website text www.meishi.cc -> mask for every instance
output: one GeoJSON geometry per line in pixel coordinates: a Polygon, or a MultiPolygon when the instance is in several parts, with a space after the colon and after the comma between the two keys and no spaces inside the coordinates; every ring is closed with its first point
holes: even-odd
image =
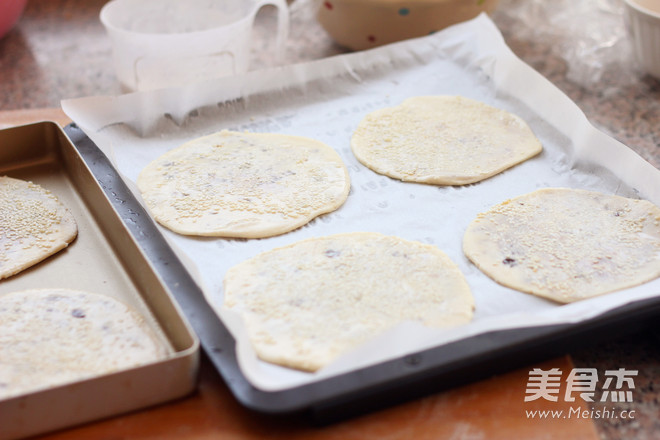
{"type": "Polygon", "coordinates": [[[595,408],[585,409],[579,406],[572,406],[567,410],[526,410],[526,417],[529,419],[635,419],[635,410],[620,409],[614,408],[595,408]]]}

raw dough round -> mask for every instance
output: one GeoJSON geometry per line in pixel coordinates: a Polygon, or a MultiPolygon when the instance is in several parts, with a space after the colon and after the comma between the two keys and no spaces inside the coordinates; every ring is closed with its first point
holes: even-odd
{"type": "Polygon", "coordinates": [[[348,172],[339,155],[329,146],[313,139],[280,134],[246,133],[225,131],[195,139],[161,156],[148,165],[138,177],[137,184],[150,211],[158,222],[177,233],[189,235],[258,238],[278,235],[300,227],[319,215],[335,210],[344,203],[349,193],[350,183],[348,172]]]}
{"type": "Polygon", "coordinates": [[[570,302],[638,285],[660,276],[660,209],[648,201],[627,198],[590,191],[562,188],[548,188],[535,191],[506,201],[479,215],[468,227],[464,235],[463,248],[467,257],[487,275],[502,285],[563,303],[570,302]]]}
{"type": "Polygon", "coordinates": [[[169,352],[157,339],[141,317],[124,304],[108,296],[81,291],[65,289],[35,289],[0,295],[0,399],[95,376],[155,361],[164,357],[169,352]]]}
{"type": "Polygon", "coordinates": [[[251,342],[258,356],[265,361],[307,371],[314,371],[328,364],[338,356],[405,320],[413,320],[430,327],[451,327],[470,322],[473,311],[473,298],[464,276],[447,255],[434,246],[370,232],[354,232],[309,239],[262,253],[229,269],[224,280],[224,307],[239,312],[244,319],[251,342]]]}
{"type": "Polygon", "coordinates": [[[68,246],[77,236],[77,225],[73,216],[67,208],[51,193],[37,184],[23,180],[2,176],[0,180],[0,280],[14,275],[38,263],[68,246]]]}
{"type": "Polygon", "coordinates": [[[532,157],[541,152],[542,146],[527,124],[518,116],[471,99],[459,96],[422,96],[407,99],[397,106],[378,110],[367,115],[359,124],[351,140],[352,150],[359,161],[378,173],[405,181],[444,185],[463,185],[483,180],[532,157]]]}

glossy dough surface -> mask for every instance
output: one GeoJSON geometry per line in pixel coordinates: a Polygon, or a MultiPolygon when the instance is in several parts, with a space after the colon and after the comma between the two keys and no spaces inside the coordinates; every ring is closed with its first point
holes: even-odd
{"type": "Polygon", "coordinates": [[[574,301],[638,285],[660,276],[660,208],[647,201],[589,191],[563,188],[548,188],[535,191],[506,201],[479,215],[468,227],[464,236],[463,249],[468,258],[486,274],[502,285],[563,303],[574,301]]]}
{"type": "Polygon", "coordinates": [[[39,185],[23,180],[2,176],[0,180],[0,279],[14,275],[34,265],[65,248],[76,238],[78,230],[76,222],[70,211],[59,201],[57,197],[39,185]]]}
{"type": "Polygon", "coordinates": [[[370,232],[354,232],[309,239],[262,253],[233,267],[227,272],[224,283],[224,307],[234,309],[244,318],[251,342],[260,358],[266,361],[302,370],[314,371],[328,364],[338,356],[358,346],[369,339],[405,320],[412,320],[431,327],[450,327],[470,322],[473,311],[473,299],[468,285],[459,269],[446,254],[434,246],[370,232]]]}
{"type": "Polygon", "coordinates": [[[166,356],[169,350],[160,343],[142,318],[126,305],[108,296],[88,292],[64,289],[35,289],[0,295],[0,398],[6,397],[62,384],[155,361],[166,356]]]}
{"type": "Polygon", "coordinates": [[[421,96],[407,99],[397,106],[381,109],[368,114],[359,124],[353,135],[351,142],[352,149],[357,159],[366,166],[377,172],[400,180],[441,185],[459,185],[472,183],[488,178],[536,155],[542,150],[541,144],[529,127],[521,118],[504,110],[495,108],[478,101],[459,96],[421,96]]]}
{"type": "Polygon", "coordinates": [[[348,172],[339,155],[330,147],[314,139],[280,134],[246,133],[224,131],[196,139],[166,153],[149,164],[138,177],[137,184],[150,211],[158,222],[177,233],[189,235],[259,238],[281,234],[300,227],[321,214],[333,211],[343,204],[348,195],[350,184],[348,172]]]}

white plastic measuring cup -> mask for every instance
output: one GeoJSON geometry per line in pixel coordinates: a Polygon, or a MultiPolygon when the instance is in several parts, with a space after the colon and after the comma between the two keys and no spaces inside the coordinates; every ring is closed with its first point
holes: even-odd
{"type": "Polygon", "coordinates": [[[281,58],[288,33],[288,8],[285,0],[112,0],[101,9],[100,18],[112,42],[115,71],[122,88],[129,91],[178,86],[197,81],[246,72],[249,66],[252,29],[257,12],[263,5],[274,5],[278,10],[276,46],[281,58]]]}

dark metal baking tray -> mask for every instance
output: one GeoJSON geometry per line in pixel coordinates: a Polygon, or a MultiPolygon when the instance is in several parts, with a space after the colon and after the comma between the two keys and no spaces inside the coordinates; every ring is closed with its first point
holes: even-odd
{"type": "Polygon", "coordinates": [[[126,186],[103,153],[74,123],[64,129],[82,156],[89,164],[106,193],[111,195],[117,209],[162,278],[170,287],[176,300],[194,328],[208,357],[240,403],[255,411],[272,414],[305,413],[320,423],[328,423],[481,379],[518,367],[566,353],[576,347],[628,331],[635,331],[660,315],[660,297],[634,302],[579,323],[532,327],[486,333],[302,386],[271,392],[260,390],[249,383],[240,370],[235,351],[235,340],[207,302],[202,292],[162,236],[154,223],[126,186]]]}

